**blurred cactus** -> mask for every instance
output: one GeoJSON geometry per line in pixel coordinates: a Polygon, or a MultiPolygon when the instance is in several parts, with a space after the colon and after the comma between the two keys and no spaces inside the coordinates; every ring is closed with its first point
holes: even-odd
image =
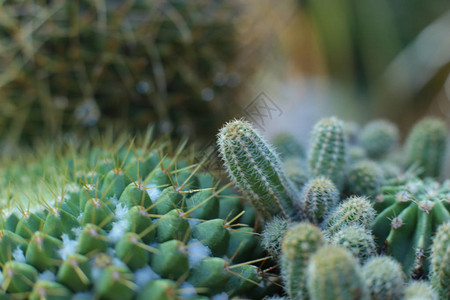
{"type": "Polygon", "coordinates": [[[220,153],[224,162],[225,167],[232,180],[248,198],[263,218],[270,219],[274,216],[278,215],[288,218],[296,217],[300,214],[294,206],[298,205],[297,192],[291,181],[287,179],[281,168],[281,162],[276,153],[269,144],[265,141],[251,124],[240,120],[236,120],[225,125],[220,131],[218,135],[218,142],[220,153]]]}
{"type": "Polygon", "coordinates": [[[280,133],[273,138],[272,142],[276,150],[282,158],[296,157],[297,158],[303,158],[305,154],[304,148],[300,143],[295,137],[288,133],[280,133]]]}
{"type": "Polygon", "coordinates": [[[282,240],[286,232],[292,224],[289,220],[282,218],[276,217],[270,221],[265,224],[265,228],[262,234],[262,247],[277,261],[281,254],[282,244],[282,240]]]}
{"type": "Polygon", "coordinates": [[[439,177],[443,164],[445,150],[446,146],[447,132],[446,125],[441,120],[434,118],[427,118],[415,124],[408,137],[405,146],[405,153],[408,165],[417,164],[424,169],[420,176],[427,177],[439,177]]]}
{"type": "Polygon", "coordinates": [[[356,163],[348,170],[347,187],[350,194],[354,195],[374,197],[378,194],[384,179],[383,176],[382,171],[378,164],[367,160],[363,160],[356,163]]]}
{"type": "Polygon", "coordinates": [[[310,299],[315,300],[350,299],[368,299],[368,294],[358,262],[346,248],[335,246],[325,246],[320,249],[312,256],[308,266],[306,275],[310,299]]]}
{"type": "Polygon", "coordinates": [[[434,288],[442,299],[450,298],[450,221],[448,221],[439,227],[435,236],[433,240],[431,251],[431,282],[434,288]]]}
{"type": "Polygon", "coordinates": [[[374,241],[374,237],[371,232],[367,229],[361,226],[354,225],[344,227],[334,234],[330,239],[330,243],[334,245],[342,246],[350,250],[355,257],[359,258],[360,261],[364,263],[368,259],[376,254],[376,246],[374,241]]]}
{"type": "Polygon", "coordinates": [[[330,179],[340,188],[343,183],[346,161],[345,143],[343,125],[341,121],[335,118],[323,119],[315,125],[313,130],[312,137],[311,146],[309,154],[309,162],[310,172],[313,177],[322,176],[328,177],[330,179]]]}
{"type": "Polygon", "coordinates": [[[397,145],[399,141],[399,132],[395,124],[385,120],[377,120],[369,123],[364,127],[361,133],[361,143],[367,152],[370,158],[374,159],[378,159],[384,157],[388,153],[394,149],[397,145]]]}
{"type": "Polygon", "coordinates": [[[424,281],[412,281],[405,287],[404,291],[404,295],[403,299],[406,300],[420,300],[424,299],[431,300],[436,300],[440,299],[438,295],[433,289],[431,285],[428,282],[424,281]]]}
{"type": "Polygon", "coordinates": [[[371,299],[376,300],[393,300],[402,298],[404,286],[406,279],[406,277],[402,270],[401,265],[396,260],[386,256],[382,256],[380,257],[374,257],[367,261],[363,267],[363,276],[370,295],[371,299]]]}
{"type": "Polygon", "coordinates": [[[129,3],[113,0],[99,4],[83,1],[60,2],[10,1],[3,4],[0,10],[5,19],[0,25],[0,64],[3,69],[0,88],[2,119],[2,134],[13,142],[20,138],[30,140],[42,135],[46,136],[97,125],[108,127],[112,123],[128,126],[129,119],[133,120],[132,128],[145,128],[150,122],[159,124],[158,129],[164,132],[192,133],[213,135],[216,128],[234,113],[237,107],[230,104],[230,99],[236,99],[240,85],[246,75],[243,65],[238,64],[239,51],[237,26],[240,4],[223,1],[183,1],[177,0],[163,1],[144,0],[129,3]]]}

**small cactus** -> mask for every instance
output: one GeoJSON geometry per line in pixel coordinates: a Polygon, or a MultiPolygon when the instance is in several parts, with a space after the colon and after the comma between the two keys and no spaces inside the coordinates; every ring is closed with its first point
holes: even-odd
{"type": "Polygon", "coordinates": [[[404,285],[406,280],[406,276],[402,270],[402,266],[393,258],[386,256],[382,256],[378,257],[374,257],[366,262],[362,269],[365,282],[370,294],[371,299],[376,300],[391,300],[402,299],[404,285]]]}
{"type": "Polygon", "coordinates": [[[313,177],[321,176],[325,176],[332,180],[336,184],[339,189],[343,183],[346,161],[345,139],[344,136],[343,125],[341,121],[333,117],[319,121],[314,127],[312,135],[311,147],[309,154],[309,164],[310,172],[313,177]]]}
{"type": "Polygon", "coordinates": [[[317,251],[324,243],[324,239],[320,230],[314,225],[307,223],[300,223],[289,228],[284,237],[282,243],[282,253],[281,264],[282,276],[284,283],[284,287],[290,298],[296,300],[309,299],[306,284],[307,276],[306,271],[311,255],[317,251]]]}
{"type": "Polygon", "coordinates": [[[349,169],[348,174],[347,182],[349,194],[361,196],[368,196],[373,197],[377,195],[381,186],[383,182],[383,178],[382,171],[378,165],[374,162],[365,160],[358,162],[349,169]]]}
{"type": "Polygon", "coordinates": [[[361,226],[364,228],[370,228],[370,223],[374,220],[376,213],[370,202],[364,197],[350,197],[339,205],[328,217],[325,223],[327,232],[330,236],[347,226],[354,225],[361,226]]]}
{"type": "Polygon", "coordinates": [[[251,201],[254,206],[265,219],[271,219],[273,216],[280,215],[287,218],[295,217],[299,213],[295,207],[297,191],[293,185],[286,177],[281,169],[281,163],[276,153],[264,140],[256,130],[250,123],[240,120],[236,120],[225,125],[220,131],[218,135],[218,143],[221,155],[228,173],[232,180],[251,201]]]}
{"type": "Polygon", "coordinates": [[[288,220],[280,217],[276,217],[270,221],[265,224],[265,228],[262,234],[262,239],[261,243],[263,248],[277,261],[281,254],[282,244],[282,240],[284,235],[292,223],[288,220]]]}
{"type": "Polygon", "coordinates": [[[406,141],[405,148],[405,153],[408,165],[417,164],[423,169],[421,176],[426,177],[437,177],[440,175],[443,162],[446,145],[447,131],[445,123],[438,119],[434,118],[426,118],[415,125],[411,131],[406,141]]]}
{"type": "Polygon", "coordinates": [[[358,258],[362,262],[364,262],[372,256],[376,255],[376,247],[373,236],[371,233],[371,231],[359,225],[353,225],[344,227],[334,234],[330,239],[330,243],[334,245],[339,245],[344,247],[351,251],[354,256],[358,258]]]}
{"type": "Polygon", "coordinates": [[[423,281],[412,281],[405,287],[404,292],[403,300],[425,300],[423,299],[431,300],[446,299],[444,298],[439,298],[438,295],[433,289],[429,282],[423,281]]]}
{"type": "Polygon", "coordinates": [[[450,299],[450,220],[439,227],[433,241],[431,249],[431,282],[434,288],[442,299],[450,299]]]}
{"type": "Polygon", "coordinates": [[[336,206],[339,199],[339,192],[336,187],[332,181],[325,177],[318,177],[308,182],[303,189],[301,202],[302,208],[303,213],[308,220],[313,223],[318,225],[322,222],[327,214],[336,206]]]}
{"type": "Polygon", "coordinates": [[[305,154],[303,147],[296,138],[292,135],[288,133],[280,133],[273,138],[272,142],[275,148],[282,158],[294,157],[299,158],[303,158],[305,154]]]}
{"type": "Polygon", "coordinates": [[[369,123],[364,127],[360,135],[361,143],[366,150],[370,158],[374,159],[378,159],[383,157],[397,146],[399,139],[399,132],[397,127],[392,123],[386,120],[377,120],[369,123]]]}
{"type": "Polygon", "coordinates": [[[368,299],[368,293],[362,275],[360,267],[358,262],[347,249],[337,246],[324,246],[317,251],[311,258],[306,273],[308,291],[311,300],[353,299],[368,299]]]}

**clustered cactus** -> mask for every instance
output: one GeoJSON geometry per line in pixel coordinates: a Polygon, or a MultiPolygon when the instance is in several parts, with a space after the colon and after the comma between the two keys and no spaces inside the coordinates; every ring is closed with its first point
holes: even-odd
{"type": "Polygon", "coordinates": [[[241,223],[244,213],[239,195],[207,173],[201,171],[201,163],[189,164],[189,149],[181,147],[172,151],[166,141],[151,143],[148,135],[131,143],[121,138],[113,143],[106,141],[92,145],[62,145],[68,149],[43,154],[43,159],[22,170],[22,166],[1,171],[11,175],[2,192],[2,201],[0,237],[1,297],[21,299],[205,299],[220,294],[259,298],[270,284],[264,281],[264,271],[258,267],[266,260],[254,228],[241,223]],[[56,167],[54,171],[45,170],[48,160],[56,167]],[[226,210],[221,209],[222,199],[226,205],[226,210]],[[15,180],[14,172],[22,175],[15,180]],[[27,175],[26,170],[35,175],[27,175]]]}
{"type": "MultiPolygon", "coordinates": [[[[251,124],[243,120],[235,120],[225,125],[218,135],[218,142],[224,165],[234,184],[250,199],[256,210],[257,216],[266,221],[262,235],[262,245],[281,268],[280,273],[287,299],[445,299],[449,297],[449,250],[448,225],[450,221],[449,182],[439,183],[445,150],[447,132],[442,120],[428,118],[418,123],[412,130],[403,149],[399,145],[399,131],[392,122],[383,120],[370,122],[362,129],[332,117],[319,121],[314,127],[308,152],[291,136],[284,134],[275,138],[276,149],[267,143],[251,124]]],[[[267,299],[279,299],[275,296],[267,299]]]]}

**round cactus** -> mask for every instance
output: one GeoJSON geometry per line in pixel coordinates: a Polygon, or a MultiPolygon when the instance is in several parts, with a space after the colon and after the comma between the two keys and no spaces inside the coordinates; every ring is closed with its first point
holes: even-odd
{"type": "Polygon", "coordinates": [[[370,231],[362,226],[358,225],[351,225],[342,228],[337,232],[330,238],[330,243],[334,245],[339,245],[344,247],[351,251],[354,256],[358,258],[361,262],[365,262],[368,259],[376,254],[376,247],[373,236],[370,231]]]}
{"type": "Polygon", "coordinates": [[[315,224],[320,224],[324,219],[327,214],[336,206],[339,199],[339,192],[336,187],[332,181],[325,177],[319,177],[309,181],[305,186],[302,191],[302,211],[305,217],[311,222],[315,224]]]}
{"type": "Polygon", "coordinates": [[[406,300],[420,300],[424,299],[431,300],[436,300],[441,299],[428,282],[424,281],[412,281],[405,287],[404,291],[404,295],[403,299],[406,300]]]}
{"type": "Polygon", "coordinates": [[[392,123],[386,120],[377,120],[369,123],[364,127],[360,135],[361,143],[366,150],[369,156],[374,159],[378,159],[383,157],[397,146],[399,139],[399,132],[397,127],[392,123]]]}
{"type": "Polygon", "coordinates": [[[353,195],[374,197],[378,194],[384,179],[383,177],[381,168],[376,163],[369,161],[360,161],[351,167],[348,172],[347,182],[349,194],[353,195]]]}

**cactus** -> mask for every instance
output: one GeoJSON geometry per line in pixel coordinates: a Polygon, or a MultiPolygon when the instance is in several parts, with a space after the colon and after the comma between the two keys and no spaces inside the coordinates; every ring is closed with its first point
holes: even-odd
{"type": "Polygon", "coordinates": [[[335,208],[327,218],[325,222],[326,226],[326,230],[329,235],[333,235],[334,234],[345,227],[354,225],[359,226],[363,228],[369,228],[371,223],[374,219],[376,213],[370,202],[364,197],[350,197],[335,208]]]}
{"type": "Polygon", "coordinates": [[[61,145],[61,150],[42,152],[44,158],[32,164],[45,164],[33,174],[25,169],[21,176],[30,176],[28,185],[9,176],[0,197],[13,203],[1,202],[0,260],[2,268],[2,287],[5,297],[39,299],[79,299],[86,295],[92,299],[143,299],[168,296],[184,298],[186,289],[191,296],[185,298],[210,297],[222,293],[245,297],[249,296],[255,286],[263,293],[271,284],[260,285],[263,277],[258,265],[266,260],[254,228],[241,223],[245,211],[232,211],[227,201],[223,212],[225,219],[218,218],[222,199],[241,199],[226,185],[222,185],[209,175],[201,173],[199,165],[187,163],[192,159],[181,145],[173,154],[169,142],[147,143],[137,137],[132,145],[119,137],[114,141],[92,142],[96,146],[61,145]],[[98,168],[109,156],[114,163],[109,170],[98,168]],[[45,165],[50,160],[55,168],[46,174],[45,165]],[[133,167],[138,163],[145,169],[133,167]],[[203,177],[202,188],[198,177],[203,177]]]}
{"type": "Polygon", "coordinates": [[[433,240],[431,251],[431,282],[434,288],[442,299],[450,298],[450,221],[447,222],[439,226],[436,234],[433,240]]]}
{"type": "Polygon", "coordinates": [[[240,120],[236,120],[225,125],[220,131],[218,135],[218,142],[220,153],[224,162],[225,167],[232,180],[248,198],[264,219],[270,219],[274,216],[278,215],[288,218],[296,217],[299,213],[294,205],[299,201],[295,198],[297,192],[293,185],[286,177],[281,169],[281,163],[277,155],[250,123],[240,120]]]}
{"type": "Polygon", "coordinates": [[[336,187],[332,181],[325,177],[317,177],[317,178],[310,180],[305,186],[302,192],[302,197],[301,201],[302,206],[302,210],[306,218],[311,222],[318,225],[322,222],[327,214],[336,206],[339,199],[339,193],[336,187]]]}
{"type": "Polygon", "coordinates": [[[377,120],[369,123],[364,127],[360,135],[361,143],[367,152],[370,158],[375,159],[379,159],[385,156],[392,150],[397,146],[399,139],[399,133],[397,127],[392,123],[386,120],[377,120]]]}
{"type": "Polygon", "coordinates": [[[416,124],[411,131],[405,143],[405,153],[408,165],[415,164],[417,163],[423,169],[422,176],[438,177],[440,175],[443,162],[446,145],[447,130],[445,124],[437,118],[426,118],[416,124]]]}
{"type": "Polygon", "coordinates": [[[313,130],[312,137],[311,146],[309,154],[309,162],[310,172],[313,177],[322,176],[328,177],[330,179],[340,188],[343,183],[344,175],[346,164],[346,158],[345,141],[343,129],[343,125],[341,121],[333,117],[331,118],[322,120],[315,125],[313,130]]]}
{"type": "Polygon", "coordinates": [[[365,160],[355,163],[350,169],[349,168],[347,181],[348,189],[349,194],[363,196],[368,196],[373,197],[378,194],[384,179],[380,167],[376,163],[369,161],[363,161],[365,160]]]}
{"type": "Polygon", "coordinates": [[[437,294],[429,283],[424,281],[412,281],[405,287],[403,300],[420,300],[424,299],[431,300],[436,300],[440,299],[437,294]]]}
{"type": "Polygon", "coordinates": [[[431,245],[431,237],[439,225],[450,220],[449,208],[447,204],[447,196],[450,191],[450,187],[447,183],[442,185],[431,179],[423,181],[417,178],[408,178],[399,180],[395,179],[383,186],[381,195],[377,197],[378,201],[374,205],[379,213],[371,226],[379,247],[383,251],[397,259],[401,263],[406,274],[416,279],[420,278],[428,273],[429,265],[428,259],[430,254],[429,249],[431,245]]]}
{"type": "Polygon", "coordinates": [[[272,142],[278,152],[282,158],[287,158],[292,157],[299,158],[303,158],[305,154],[303,147],[296,139],[294,136],[288,133],[280,133],[273,138],[272,142]]]}
{"type": "Polygon", "coordinates": [[[262,233],[262,239],[261,243],[263,248],[277,261],[281,254],[283,236],[291,225],[291,222],[288,220],[283,218],[275,217],[274,219],[266,223],[264,231],[262,233]]]}
{"type": "Polygon", "coordinates": [[[307,277],[306,270],[311,257],[324,243],[324,239],[320,230],[315,226],[308,223],[298,223],[288,229],[282,241],[282,247],[281,268],[284,287],[290,299],[309,299],[306,285],[307,277]]]}
{"type": "Polygon", "coordinates": [[[351,251],[354,256],[358,258],[361,262],[365,262],[368,259],[376,254],[376,247],[373,236],[371,233],[371,231],[359,225],[353,225],[344,227],[334,234],[330,239],[330,243],[334,245],[339,245],[344,247],[351,251]]]}
{"type": "Polygon", "coordinates": [[[394,259],[387,256],[382,256],[378,257],[374,257],[365,263],[362,269],[364,279],[370,295],[371,299],[376,300],[390,300],[401,299],[406,279],[406,275],[403,273],[401,265],[394,259]]]}
{"type": "Polygon", "coordinates": [[[368,294],[358,262],[349,251],[342,247],[336,246],[324,246],[317,251],[311,258],[307,270],[306,279],[307,277],[307,286],[310,297],[313,300],[350,299],[368,299],[368,294]]]}

